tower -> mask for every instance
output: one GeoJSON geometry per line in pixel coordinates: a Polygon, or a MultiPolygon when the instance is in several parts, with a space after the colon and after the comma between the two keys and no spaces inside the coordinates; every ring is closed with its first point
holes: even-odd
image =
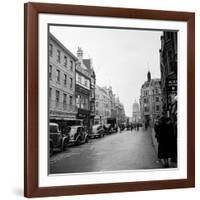
{"type": "Polygon", "coordinates": [[[151,80],[151,75],[150,71],[148,71],[147,75],[147,79],[149,83],[151,80]]]}
{"type": "Polygon", "coordinates": [[[78,59],[81,60],[83,59],[83,50],[79,47],[78,46],[77,55],[78,59]]]}

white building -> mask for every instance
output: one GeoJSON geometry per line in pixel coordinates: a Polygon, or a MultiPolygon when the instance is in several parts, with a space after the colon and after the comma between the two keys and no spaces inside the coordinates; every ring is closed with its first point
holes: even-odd
{"type": "Polygon", "coordinates": [[[141,118],[140,110],[140,106],[138,102],[135,100],[134,104],[133,102],[132,113],[132,121],[133,123],[140,122],[141,118]]]}
{"type": "Polygon", "coordinates": [[[147,77],[147,81],[145,81],[141,88],[140,103],[141,120],[146,126],[153,125],[155,120],[158,116],[162,116],[162,104],[161,85],[161,80],[157,78],[158,79],[151,79],[151,74],[152,73],[148,72],[147,77]]]}
{"type": "Polygon", "coordinates": [[[77,110],[75,104],[75,63],[77,60],[77,58],[56,38],[49,32],[49,96],[48,94],[49,102],[49,114],[50,119],[69,119],[76,118],[77,110]]]}

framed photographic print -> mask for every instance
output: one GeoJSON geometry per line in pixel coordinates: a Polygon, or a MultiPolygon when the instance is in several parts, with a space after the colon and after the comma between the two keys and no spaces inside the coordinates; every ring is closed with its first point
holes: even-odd
{"type": "Polygon", "coordinates": [[[37,3],[25,3],[25,65],[25,87],[24,91],[25,105],[25,140],[24,144],[25,154],[24,177],[25,197],[33,197],[87,194],[162,189],[189,187],[194,187],[195,181],[195,37],[195,13],[136,9],[37,3]]]}

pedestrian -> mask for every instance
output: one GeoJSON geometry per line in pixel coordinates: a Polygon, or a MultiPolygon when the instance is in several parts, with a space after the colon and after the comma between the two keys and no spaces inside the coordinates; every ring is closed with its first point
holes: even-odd
{"type": "Polygon", "coordinates": [[[133,129],[133,124],[131,124],[131,133],[133,129]]]}
{"type": "Polygon", "coordinates": [[[119,130],[121,134],[122,129],[122,125],[120,123],[119,126],[119,130]]]}
{"type": "Polygon", "coordinates": [[[139,123],[137,123],[137,131],[139,131],[139,123]]]}
{"type": "Polygon", "coordinates": [[[172,123],[171,123],[169,118],[163,117],[162,118],[156,121],[154,128],[156,134],[155,135],[156,138],[158,142],[158,158],[162,161],[165,168],[168,168],[169,166],[169,160],[172,156],[172,150],[171,145],[170,145],[173,140],[173,128],[172,123]]]}
{"type": "Polygon", "coordinates": [[[172,149],[172,154],[171,161],[175,163],[177,162],[177,117],[175,114],[172,119],[173,121],[173,138],[171,143],[172,149]]]}
{"type": "Polygon", "coordinates": [[[145,121],[145,130],[147,130],[147,123],[145,121]]]}

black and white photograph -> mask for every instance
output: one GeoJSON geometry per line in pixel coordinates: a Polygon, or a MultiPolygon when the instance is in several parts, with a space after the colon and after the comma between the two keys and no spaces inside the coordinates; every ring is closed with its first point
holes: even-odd
{"type": "Polygon", "coordinates": [[[178,30],[137,29],[126,27],[117,27],[49,24],[48,29],[48,136],[48,174],[54,174],[112,172],[134,170],[151,170],[170,169],[178,167],[178,120],[177,114],[178,108],[177,66],[178,30]]]}

